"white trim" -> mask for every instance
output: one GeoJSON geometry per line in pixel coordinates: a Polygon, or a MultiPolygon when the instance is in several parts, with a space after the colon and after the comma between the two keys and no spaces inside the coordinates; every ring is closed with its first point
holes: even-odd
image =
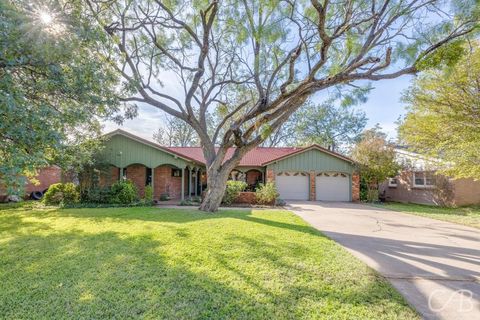
{"type": "Polygon", "coordinates": [[[388,187],[397,187],[398,185],[398,178],[396,177],[392,178],[388,178],[388,187]],[[394,180],[395,180],[395,182],[391,182],[394,180]]]}
{"type": "Polygon", "coordinates": [[[262,163],[262,166],[267,166],[273,164],[275,164],[288,158],[296,156],[303,153],[314,149],[323,153],[334,157],[344,161],[348,163],[352,164],[356,163],[353,160],[346,157],[340,154],[333,152],[315,144],[309,146],[298,150],[286,155],[281,156],[277,158],[271,160],[267,162],[262,163]]]}
{"type": "Polygon", "coordinates": [[[413,172],[412,181],[413,187],[418,188],[430,188],[434,187],[434,184],[427,184],[427,175],[428,171],[415,171],[413,172]],[[416,174],[421,174],[419,173],[423,174],[423,184],[417,184],[416,181],[416,174]]]}

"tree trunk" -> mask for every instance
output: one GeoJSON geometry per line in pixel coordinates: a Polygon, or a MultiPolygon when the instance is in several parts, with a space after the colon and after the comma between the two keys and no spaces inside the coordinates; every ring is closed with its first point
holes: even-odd
{"type": "Polygon", "coordinates": [[[228,168],[222,167],[221,169],[213,168],[207,169],[207,190],[200,206],[198,210],[209,212],[213,212],[217,211],[221,203],[223,197],[225,193],[227,180],[231,170],[228,168]]]}

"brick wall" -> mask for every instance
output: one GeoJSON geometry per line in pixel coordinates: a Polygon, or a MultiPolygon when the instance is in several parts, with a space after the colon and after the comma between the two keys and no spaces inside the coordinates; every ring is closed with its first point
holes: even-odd
{"type": "Polygon", "coordinates": [[[480,204],[480,181],[476,181],[472,179],[458,179],[456,180],[452,180],[454,191],[454,197],[453,201],[455,205],[459,206],[472,205],[476,205],[480,204]]]}
{"type": "Polygon", "coordinates": [[[315,201],[316,199],[316,183],[315,185],[316,180],[316,176],[315,171],[310,171],[309,174],[309,201],[315,201]]]}
{"type": "Polygon", "coordinates": [[[175,200],[181,199],[181,177],[172,177],[172,167],[164,165],[166,166],[160,166],[154,169],[154,199],[159,199],[161,194],[168,193],[172,199],[177,199],[175,200]]]}
{"type": "Polygon", "coordinates": [[[254,204],[256,203],[256,199],[255,192],[241,192],[238,197],[234,200],[234,203],[243,204],[254,204]]]}
{"type": "Polygon", "coordinates": [[[261,180],[262,173],[258,171],[254,170],[253,170],[246,172],[246,181],[248,185],[255,185],[258,180],[261,180]]]}
{"type": "Polygon", "coordinates": [[[437,197],[434,188],[418,188],[413,185],[413,172],[405,170],[401,172],[397,179],[397,187],[388,187],[388,180],[379,185],[379,192],[382,193],[384,192],[387,201],[392,201],[412,203],[427,204],[437,204],[437,197]]]}
{"type": "Polygon", "coordinates": [[[358,173],[353,173],[352,176],[352,201],[360,201],[360,177],[358,173]]]}
{"type": "Polygon", "coordinates": [[[38,174],[35,178],[40,183],[37,185],[34,184],[29,180],[25,188],[26,193],[29,194],[34,191],[43,191],[53,184],[62,182],[62,171],[58,166],[53,166],[38,170],[38,174]]]}
{"type": "Polygon", "coordinates": [[[127,179],[132,181],[137,187],[139,192],[139,196],[142,197],[144,196],[145,185],[146,181],[146,167],[143,165],[139,164],[129,165],[126,169],[125,167],[126,173],[126,177],[127,179]]]}
{"type": "Polygon", "coordinates": [[[100,174],[99,181],[99,185],[103,187],[110,186],[114,183],[118,181],[120,176],[120,168],[113,166],[111,166],[108,170],[107,172],[103,172],[100,174]]]}
{"type": "MultiPolygon", "coordinates": [[[[38,174],[35,178],[38,184],[34,184],[32,180],[27,180],[27,184],[25,186],[25,194],[27,198],[32,192],[37,191],[42,191],[46,190],[49,186],[53,184],[62,182],[62,171],[59,167],[55,166],[51,166],[38,170],[38,174]]],[[[7,187],[0,185],[0,202],[5,201],[7,196],[6,192],[6,188],[7,187]]]]}
{"type": "Polygon", "coordinates": [[[267,169],[266,176],[266,182],[275,182],[275,173],[273,169],[267,169]]]}

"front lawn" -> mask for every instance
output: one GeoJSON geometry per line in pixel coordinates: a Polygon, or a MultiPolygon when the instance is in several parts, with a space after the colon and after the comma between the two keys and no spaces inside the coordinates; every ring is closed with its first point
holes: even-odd
{"type": "Polygon", "coordinates": [[[144,208],[77,209],[47,209],[14,207],[0,210],[0,317],[7,319],[93,318],[222,319],[319,319],[410,319],[418,317],[395,290],[383,279],[340,247],[288,211],[264,210],[230,210],[208,215],[195,210],[144,208]]]}
{"type": "Polygon", "coordinates": [[[398,203],[392,202],[379,205],[384,208],[402,212],[450,222],[461,224],[472,227],[480,228],[480,207],[472,207],[450,208],[426,205],[403,203],[398,203]]]}

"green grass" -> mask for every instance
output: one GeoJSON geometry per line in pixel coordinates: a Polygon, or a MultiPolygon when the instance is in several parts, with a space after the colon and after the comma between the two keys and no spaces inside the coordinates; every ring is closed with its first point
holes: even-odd
{"type": "Polygon", "coordinates": [[[201,319],[410,319],[418,317],[395,290],[382,278],[339,246],[288,211],[264,210],[223,211],[216,214],[207,214],[194,210],[146,208],[72,209],[39,208],[29,206],[4,208],[0,212],[0,317],[8,319],[98,318],[201,319]]]}
{"type": "Polygon", "coordinates": [[[391,202],[379,205],[380,207],[402,212],[426,217],[464,225],[477,228],[480,228],[480,207],[468,207],[452,208],[433,206],[416,204],[391,202]]]}

